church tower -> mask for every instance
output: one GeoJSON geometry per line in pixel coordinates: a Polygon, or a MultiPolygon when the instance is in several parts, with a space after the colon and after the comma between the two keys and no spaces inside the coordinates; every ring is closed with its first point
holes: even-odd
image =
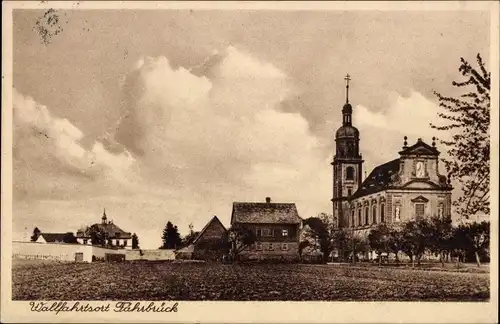
{"type": "Polygon", "coordinates": [[[333,215],[338,227],[344,227],[348,225],[348,197],[355,193],[362,182],[362,157],[359,151],[359,131],[352,124],[352,107],[349,101],[349,85],[350,77],[348,73],[345,78],[346,82],[346,102],[343,107],[342,112],[342,126],[337,130],[335,139],[336,145],[335,155],[331,164],[333,167],[333,196],[331,200],[333,204],[333,215]]]}

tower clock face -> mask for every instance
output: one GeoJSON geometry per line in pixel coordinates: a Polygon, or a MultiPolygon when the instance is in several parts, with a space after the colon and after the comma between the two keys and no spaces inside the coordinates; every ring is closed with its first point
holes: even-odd
{"type": "Polygon", "coordinates": [[[424,163],[421,161],[420,161],[416,163],[416,176],[420,178],[423,177],[424,177],[425,172],[424,167],[424,163]]]}

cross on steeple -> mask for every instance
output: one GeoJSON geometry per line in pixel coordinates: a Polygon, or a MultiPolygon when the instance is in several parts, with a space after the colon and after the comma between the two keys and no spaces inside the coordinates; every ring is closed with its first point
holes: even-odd
{"type": "Polygon", "coordinates": [[[349,82],[351,79],[349,74],[345,74],[347,75],[344,78],[345,81],[346,79],[346,103],[349,103],[349,82]]]}

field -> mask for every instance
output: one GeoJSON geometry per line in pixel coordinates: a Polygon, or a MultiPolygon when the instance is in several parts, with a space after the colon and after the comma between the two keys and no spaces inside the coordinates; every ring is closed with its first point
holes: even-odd
{"type": "Polygon", "coordinates": [[[488,301],[490,293],[489,273],[468,273],[370,267],[344,267],[329,265],[272,265],[256,264],[252,265],[156,262],[128,263],[49,263],[13,264],[13,300],[20,300],[241,300],[264,301],[278,300],[373,301],[488,301]]]}

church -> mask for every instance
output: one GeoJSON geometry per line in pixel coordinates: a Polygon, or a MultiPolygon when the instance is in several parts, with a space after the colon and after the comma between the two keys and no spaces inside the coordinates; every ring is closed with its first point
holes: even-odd
{"type": "Polygon", "coordinates": [[[419,138],[415,144],[408,146],[406,135],[398,158],[375,167],[364,180],[363,177],[363,159],[359,148],[360,134],[357,128],[353,126],[352,113],[352,107],[349,101],[349,86],[350,76],[346,75],[346,101],[342,110],[342,126],[337,130],[335,140],[336,145],[333,161],[333,196],[331,200],[333,204],[333,215],[339,228],[348,228],[361,235],[367,235],[371,228],[380,223],[398,223],[425,217],[429,218],[434,216],[445,217],[451,217],[451,197],[452,187],[448,178],[440,174],[438,166],[440,153],[437,148],[434,137],[431,146],[419,138]]]}

